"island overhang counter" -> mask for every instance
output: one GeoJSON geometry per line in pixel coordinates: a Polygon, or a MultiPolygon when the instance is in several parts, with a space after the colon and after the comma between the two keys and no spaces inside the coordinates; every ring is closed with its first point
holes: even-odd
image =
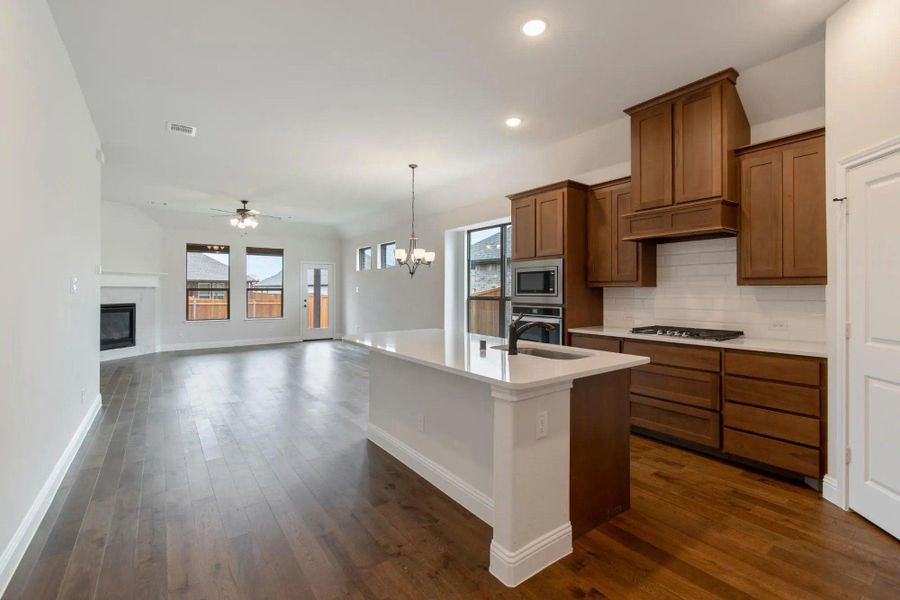
{"type": "Polygon", "coordinates": [[[519,349],[550,350],[576,356],[572,359],[555,359],[525,354],[509,356],[502,338],[432,329],[359,334],[343,337],[344,341],[370,349],[368,438],[494,528],[490,550],[490,572],[508,586],[514,586],[571,552],[573,539],[630,507],[629,429],[628,398],[629,368],[650,362],[646,357],[519,341],[519,349]]]}

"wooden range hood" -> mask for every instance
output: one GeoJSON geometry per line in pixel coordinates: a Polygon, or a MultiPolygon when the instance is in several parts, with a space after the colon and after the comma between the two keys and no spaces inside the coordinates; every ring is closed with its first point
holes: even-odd
{"type": "Polygon", "coordinates": [[[739,166],[733,150],[750,142],[750,128],[735,86],[738,73],[733,69],[727,69],[625,110],[631,117],[632,211],[622,215],[621,239],[627,241],[686,239],[737,235],[739,226],[739,166]]]}

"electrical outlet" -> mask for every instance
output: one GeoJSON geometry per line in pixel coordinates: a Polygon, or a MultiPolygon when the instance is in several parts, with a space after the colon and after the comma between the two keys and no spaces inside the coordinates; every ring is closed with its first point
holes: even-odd
{"type": "Polygon", "coordinates": [[[421,413],[417,415],[417,426],[419,431],[424,433],[425,431],[425,414],[421,413]]]}
{"type": "Polygon", "coordinates": [[[546,438],[549,432],[548,419],[548,411],[541,411],[536,416],[536,439],[546,438]]]}
{"type": "Polygon", "coordinates": [[[789,330],[789,324],[787,320],[778,319],[770,321],[769,328],[770,331],[778,331],[783,332],[789,330]]]}

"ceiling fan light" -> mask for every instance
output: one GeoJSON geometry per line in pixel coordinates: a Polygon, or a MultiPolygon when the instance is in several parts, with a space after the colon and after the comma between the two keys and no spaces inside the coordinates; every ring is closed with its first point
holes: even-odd
{"type": "Polygon", "coordinates": [[[239,221],[240,220],[236,217],[232,217],[230,220],[230,224],[235,227],[238,225],[239,221]]]}

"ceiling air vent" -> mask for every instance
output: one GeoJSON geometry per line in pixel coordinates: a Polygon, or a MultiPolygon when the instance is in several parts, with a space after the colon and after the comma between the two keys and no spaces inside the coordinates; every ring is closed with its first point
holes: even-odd
{"type": "Polygon", "coordinates": [[[191,126],[177,123],[168,122],[167,125],[168,130],[172,133],[180,134],[195,137],[197,131],[196,127],[191,126]]]}

